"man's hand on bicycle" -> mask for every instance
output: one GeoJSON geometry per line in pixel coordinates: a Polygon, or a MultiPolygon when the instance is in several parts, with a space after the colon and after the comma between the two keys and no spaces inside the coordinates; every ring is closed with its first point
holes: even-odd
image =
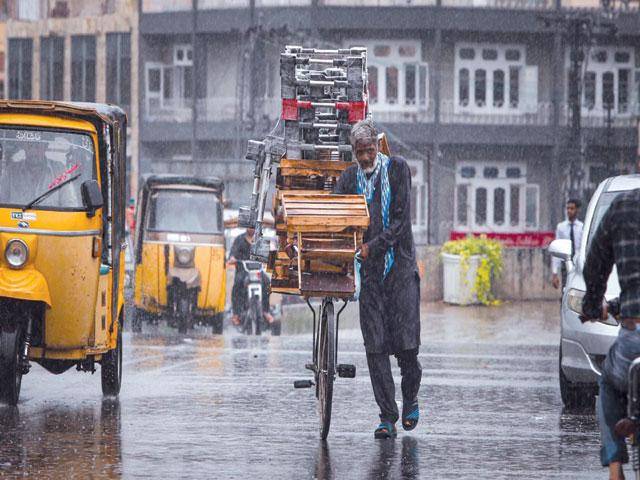
{"type": "Polygon", "coordinates": [[[363,243],[360,248],[356,253],[357,257],[362,261],[366,260],[369,255],[369,248],[368,244],[364,243],[363,243]]]}

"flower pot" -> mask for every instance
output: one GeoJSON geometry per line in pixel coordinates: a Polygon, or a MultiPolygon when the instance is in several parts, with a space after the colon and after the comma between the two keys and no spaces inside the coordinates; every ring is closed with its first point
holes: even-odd
{"type": "Polygon", "coordinates": [[[444,302],[459,305],[471,305],[480,303],[474,290],[476,275],[481,257],[480,255],[473,255],[468,258],[468,268],[465,272],[462,265],[462,256],[442,253],[443,269],[443,284],[444,302]]]}

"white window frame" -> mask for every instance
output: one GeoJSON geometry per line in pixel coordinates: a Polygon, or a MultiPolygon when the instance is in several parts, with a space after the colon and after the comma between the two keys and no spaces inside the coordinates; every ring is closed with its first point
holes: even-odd
{"type": "MultiPolygon", "coordinates": [[[[634,48],[630,47],[600,46],[590,47],[583,74],[583,81],[588,71],[596,74],[595,86],[595,102],[593,108],[589,109],[586,104],[586,90],[584,81],[582,91],[582,116],[602,118],[606,116],[607,112],[603,105],[602,99],[603,89],[603,75],[608,72],[614,73],[614,105],[611,111],[612,117],[629,117],[638,113],[639,92],[638,83],[640,72],[636,67],[634,48]],[[627,112],[619,112],[619,72],[622,68],[629,70],[627,112]],[[623,52],[629,54],[629,62],[623,63],[614,61],[615,52],[623,52]],[[593,57],[600,51],[607,51],[607,62],[603,63],[596,62],[593,57]]],[[[570,51],[568,48],[565,54],[566,76],[566,90],[568,93],[570,66],[570,51]]]]}
{"type": "Polygon", "coordinates": [[[145,62],[145,81],[144,85],[145,91],[145,100],[146,112],[148,116],[151,112],[150,101],[157,98],[160,109],[164,108],[163,102],[164,100],[163,88],[164,78],[163,70],[164,64],[156,62],[145,62]],[[159,91],[151,93],[149,90],[149,70],[160,70],[160,80],[159,91]]]}
{"type": "Polygon", "coordinates": [[[193,67],[193,48],[191,44],[177,44],[173,46],[173,65],[178,66],[193,67]],[[178,54],[181,50],[183,53],[183,59],[181,60],[178,59],[178,54]],[[191,59],[187,56],[191,53],[191,59]]]}
{"type": "Polygon", "coordinates": [[[428,185],[424,180],[423,171],[424,165],[421,160],[406,160],[412,171],[415,171],[411,179],[412,189],[416,188],[416,199],[413,198],[413,190],[411,193],[413,203],[415,200],[416,217],[415,221],[412,220],[412,227],[414,231],[424,231],[427,229],[428,221],[428,185]]]}
{"type": "Polygon", "coordinates": [[[467,113],[478,114],[518,114],[531,113],[537,111],[538,95],[538,67],[526,65],[526,46],[516,44],[501,44],[461,42],[455,44],[454,77],[454,113],[459,114],[467,113]],[[477,105],[475,97],[475,72],[479,70],[484,70],[486,75],[485,105],[477,105]],[[494,98],[493,77],[496,70],[504,71],[503,102],[501,106],[494,106],[494,98]],[[510,67],[518,67],[520,71],[518,87],[518,104],[515,108],[510,101],[510,67]],[[465,68],[469,71],[469,96],[467,105],[460,105],[460,83],[459,72],[465,68]],[[484,60],[481,53],[485,49],[497,50],[497,60],[484,60]],[[473,59],[460,59],[460,52],[464,49],[473,49],[475,54],[473,59]],[[521,53],[519,60],[506,60],[506,50],[515,50],[521,53]]]}
{"type": "Polygon", "coordinates": [[[526,164],[519,162],[480,162],[464,161],[456,164],[456,183],[454,191],[454,224],[456,230],[466,232],[491,233],[519,233],[529,231],[537,231],[539,227],[540,206],[539,191],[539,185],[527,183],[527,171],[526,164]],[[475,207],[477,190],[484,187],[487,191],[486,223],[482,225],[476,223],[475,207]],[[500,188],[504,189],[505,193],[504,216],[504,221],[501,225],[494,222],[494,191],[500,188]],[[536,190],[536,220],[535,225],[526,225],[526,191],[531,188],[536,190]],[[458,186],[467,185],[467,225],[459,224],[458,213],[458,186]],[[511,225],[511,200],[510,189],[514,184],[520,188],[519,194],[518,225],[511,225]],[[484,178],[483,174],[484,168],[498,168],[498,178],[484,178]],[[507,168],[518,167],[521,172],[520,178],[506,178],[507,168]],[[463,178],[461,172],[464,167],[473,167],[476,171],[475,178],[463,178]]]}
{"type": "Polygon", "coordinates": [[[410,112],[427,111],[429,104],[429,68],[428,63],[422,61],[422,42],[418,39],[394,40],[353,39],[345,41],[345,45],[352,45],[363,46],[367,48],[367,67],[377,67],[378,77],[378,93],[376,102],[370,101],[369,105],[373,114],[377,113],[410,112]],[[386,97],[386,71],[387,67],[396,67],[398,71],[398,97],[397,102],[389,103],[386,97]],[[415,81],[415,102],[407,105],[406,92],[406,69],[407,65],[415,65],[416,70],[415,81]],[[390,46],[391,54],[386,57],[377,57],[374,53],[375,46],[390,46]],[[399,49],[404,46],[409,46],[415,48],[415,53],[413,57],[400,56],[399,49]],[[424,91],[420,90],[421,68],[424,72],[424,91]],[[420,103],[423,98],[425,103],[420,103]]]}
{"type": "MultiPolygon", "coordinates": [[[[151,113],[150,108],[150,101],[154,99],[158,99],[159,110],[181,112],[183,116],[189,114],[191,108],[190,103],[194,98],[185,96],[184,92],[187,87],[184,81],[184,72],[186,68],[192,68],[192,75],[196,73],[193,70],[193,57],[188,59],[188,52],[192,52],[192,46],[189,44],[177,44],[172,47],[172,52],[171,63],[166,63],[150,61],[145,63],[144,69],[145,73],[145,85],[144,83],[146,114],[148,116],[154,116],[157,112],[151,113]],[[160,70],[160,91],[152,93],[149,90],[149,71],[154,69],[160,70]],[[165,95],[164,82],[165,84],[165,72],[171,69],[172,85],[172,97],[168,99],[165,95]],[[179,61],[178,56],[179,51],[183,51],[183,59],[179,61]]],[[[195,97],[195,91],[191,94],[195,97]]]]}
{"type": "Polygon", "coordinates": [[[41,0],[20,0],[17,2],[18,6],[18,19],[24,21],[37,21],[41,19],[41,13],[42,9],[41,0]]]}

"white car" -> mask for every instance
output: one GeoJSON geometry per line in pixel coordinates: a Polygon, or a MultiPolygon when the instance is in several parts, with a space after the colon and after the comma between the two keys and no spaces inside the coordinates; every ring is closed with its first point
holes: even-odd
{"type": "MultiPolygon", "coordinates": [[[[573,263],[570,261],[571,249],[570,240],[555,240],[548,249],[552,255],[564,260],[568,271],[567,280],[563,294],[561,312],[561,337],[559,359],[559,375],[561,396],[564,406],[570,409],[590,407],[594,404],[597,388],[597,382],[600,375],[603,362],[618,333],[618,322],[611,316],[603,321],[582,323],[580,319],[582,300],[586,290],[585,282],[582,274],[590,242],[606,211],[614,199],[622,192],[640,188],[640,175],[625,175],[606,179],[600,184],[589,203],[584,224],[584,233],[580,250],[573,263]]],[[[605,298],[609,300],[619,296],[620,288],[615,266],[608,280],[605,298]]]]}

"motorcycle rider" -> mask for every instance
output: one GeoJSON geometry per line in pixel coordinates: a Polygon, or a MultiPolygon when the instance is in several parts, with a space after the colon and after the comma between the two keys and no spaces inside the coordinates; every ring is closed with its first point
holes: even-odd
{"type": "MultiPolygon", "coordinates": [[[[232,322],[235,326],[239,326],[241,322],[240,315],[246,308],[247,298],[247,293],[244,286],[244,281],[246,273],[240,267],[239,262],[246,260],[250,260],[250,250],[254,240],[255,230],[248,227],[244,233],[236,237],[232,245],[228,265],[235,265],[236,269],[234,279],[234,284],[232,290],[232,322]]],[[[263,317],[267,324],[272,324],[275,318],[270,314],[269,291],[269,285],[265,274],[261,277],[262,288],[263,296],[262,294],[263,317]]]]}
{"type": "Polygon", "coordinates": [[[617,436],[614,430],[616,423],[626,416],[626,395],[628,388],[628,372],[631,362],[640,355],[640,279],[638,274],[640,267],[640,188],[617,195],[605,214],[591,242],[583,272],[586,285],[586,293],[582,303],[583,317],[594,321],[601,318],[606,320],[608,313],[608,306],[602,303],[608,279],[614,264],[617,268],[620,287],[620,330],[605,359],[599,384],[599,395],[596,407],[601,436],[601,459],[602,465],[609,468],[609,478],[615,480],[624,479],[622,464],[628,462],[628,455],[624,438],[617,436]]]}

